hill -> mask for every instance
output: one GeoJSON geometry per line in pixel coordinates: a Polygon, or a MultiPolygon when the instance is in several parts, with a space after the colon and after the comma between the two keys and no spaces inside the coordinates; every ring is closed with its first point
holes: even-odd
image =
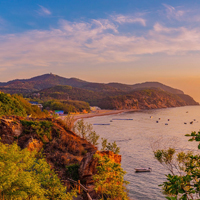
{"type": "MultiPolygon", "coordinates": [[[[28,79],[18,79],[4,83],[0,83],[0,91],[1,91],[13,94],[14,93],[21,93],[26,96],[30,96],[34,97],[34,93],[39,95],[41,99],[46,100],[54,99],[69,100],[74,100],[85,101],[93,105],[98,105],[96,106],[104,105],[104,101],[110,99],[120,99],[121,94],[126,100],[127,95],[135,95],[143,92],[141,91],[148,89],[154,90],[154,93],[157,93],[157,98],[161,93],[160,91],[166,92],[168,95],[171,94],[178,95],[173,97],[180,100],[180,99],[184,102],[183,105],[196,105],[198,104],[193,98],[188,95],[184,94],[184,92],[178,89],[173,88],[158,82],[148,82],[131,85],[124,84],[118,83],[110,83],[106,84],[102,83],[94,83],[85,81],[75,78],[66,78],[56,75],[50,73],[28,79]]],[[[109,107],[107,106],[103,106],[102,108],[109,107]]],[[[114,109],[117,109],[115,105],[114,109]]],[[[176,104],[179,105],[179,103],[176,104]]]]}
{"type": "Polygon", "coordinates": [[[103,109],[143,109],[162,108],[179,106],[192,105],[197,105],[198,103],[193,100],[190,96],[183,94],[174,94],[164,91],[159,88],[144,89],[140,89],[134,90],[130,92],[114,92],[106,93],[102,92],[94,91],[68,86],[54,86],[54,87],[42,90],[38,92],[41,99],[58,99],[62,101],[69,99],[75,100],[79,100],[87,102],[92,106],[98,106],[103,109]]]}
{"type": "Polygon", "coordinates": [[[140,83],[132,85],[123,84],[119,83],[110,83],[106,84],[102,83],[94,83],[85,81],[75,78],[66,78],[50,73],[51,74],[46,74],[38,76],[28,79],[18,79],[14,80],[4,83],[0,83],[0,90],[5,91],[7,90],[10,93],[16,93],[18,90],[23,93],[26,92],[32,92],[52,87],[58,85],[68,85],[74,87],[91,90],[93,91],[110,92],[129,92],[133,90],[139,89],[152,88],[159,88],[164,90],[165,91],[175,94],[184,94],[184,92],[180,90],[170,87],[158,82],[150,82],[140,83]]]}
{"type": "Polygon", "coordinates": [[[45,117],[46,115],[46,113],[41,111],[39,107],[34,105],[32,105],[21,96],[16,94],[14,95],[6,94],[2,92],[0,92],[0,116],[5,115],[7,116],[12,115],[26,117],[27,115],[31,115],[33,117],[45,117]]]}

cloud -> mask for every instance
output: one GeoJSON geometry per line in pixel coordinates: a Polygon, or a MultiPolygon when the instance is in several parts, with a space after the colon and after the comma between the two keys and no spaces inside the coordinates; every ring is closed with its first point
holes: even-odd
{"type": "Polygon", "coordinates": [[[112,19],[117,22],[121,24],[130,23],[138,23],[142,25],[142,26],[146,26],[146,20],[142,18],[138,17],[127,16],[121,15],[115,15],[117,16],[113,16],[112,19]]]}
{"type": "Polygon", "coordinates": [[[40,9],[38,11],[39,15],[51,15],[52,14],[50,10],[49,10],[43,6],[39,5],[40,9]]]}
{"type": "Polygon", "coordinates": [[[130,32],[127,34],[119,30],[120,23],[116,25],[114,20],[104,19],[95,20],[97,19],[87,22],[72,22],[65,20],[59,20],[59,28],[52,28],[49,30],[33,30],[15,34],[0,35],[0,69],[9,68],[7,69],[22,68],[47,68],[50,66],[54,66],[63,67],[69,65],[80,65],[87,64],[91,66],[98,64],[118,63],[133,62],[144,57],[146,55],[152,55],[160,53],[168,55],[181,55],[196,51],[196,52],[200,52],[200,28],[198,27],[192,28],[188,27],[167,27],[162,24],[157,22],[148,30],[137,35],[130,32]]]}
{"type": "Polygon", "coordinates": [[[187,11],[185,10],[181,10],[174,7],[170,5],[164,4],[163,5],[166,9],[166,16],[169,18],[174,18],[178,20],[179,20],[185,15],[187,11]]]}

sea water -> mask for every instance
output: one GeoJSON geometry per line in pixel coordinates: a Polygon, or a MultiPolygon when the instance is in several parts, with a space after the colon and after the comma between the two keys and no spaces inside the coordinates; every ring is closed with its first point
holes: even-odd
{"type": "MultiPolygon", "coordinates": [[[[113,115],[96,117],[85,119],[83,121],[93,124],[97,123],[104,124],[110,123],[110,125],[94,125],[93,128],[100,137],[107,138],[109,143],[115,141],[120,148],[120,153],[122,156],[122,167],[127,173],[124,178],[131,183],[127,186],[130,198],[136,200],[161,200],[165,198],[161,191],[161,187],[158,186],[166,180],[165,174],[169,173],[154,157],[153,150],[158,149],[162,149],[172,147],[179,151],[183,150],[186,151],[192,150],[196,153],[200,152],[197,148],[198,144],[197,142],[188,142],[189,138],[184,135],[189,134],[193,131],[200,131],[200,106],[184,106],[186,107],[168,108],[164,109],[146,110],[135,112],[130,112],[113,115]],[[135,168],[145,168],[148,167],[152,167],[152,172],[139,173],[135,173],[135,168]],[[134,120],[113,120],[111,119],[132,119],[134,120]],[[193,125],[189,123],[193,121],[193,125]]],[[[101,142],[100,138],[99,142],[101,142]]]]}

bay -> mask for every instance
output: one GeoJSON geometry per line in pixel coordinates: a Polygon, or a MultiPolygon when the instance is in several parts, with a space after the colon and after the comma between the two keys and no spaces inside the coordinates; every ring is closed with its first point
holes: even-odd
{"type": "Polygon", "coordinates": [[[152,148],[166,148],[170,146],[179,151],[184,150],[184,151],[191,150],[198,154],[197,148],[198,144],[197,142],[188,142],[189,138],[184,136],[185,134],[189,134],[193,131],[200,131],[200,106],[184,106],[186,107],[169,108],[163,109],[145,110],[137,112],[128,112],[115,115],[110,115],[90,118],[84,119],[84,121],[93,124],[106,124],[110,123],[110,125],[94,125],[93,128],[100,137],[107,138],[109,143],[115,141],[120,148],[120,153],[122,156],[122,167],[127,173],[124,178],[131,183],[128,185],[129,195],[131,199],[140,200],[161,200],[165,199],[164,195],[162,194],[161,189],[158,185],[163,183],[166,179],[165,176],[168,172],[154,157],[152,148]],[[135,173],[134,169],[140,167],[151,167],[153,170],[149,173],[135,173]],[[112,120],[117,118],[120,119],[134,119],[132,120],[112,120]],[[193,124],[189,123],[193,120],[193,124]]]}

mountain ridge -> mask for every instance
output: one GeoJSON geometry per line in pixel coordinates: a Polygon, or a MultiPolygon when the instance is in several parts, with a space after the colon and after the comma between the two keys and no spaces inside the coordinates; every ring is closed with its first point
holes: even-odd
{"type": "Polygon", "coordinates": [[[76,78],[72,77],[73,78],[67,78],[59,76],[55,74],[49,73],[51,74],[45,74],[37,76],[27,79],[16,79],[6,82],[0,82],[0,86],[6,86],[8,89],[10,85],[13,88],[17,88],[19,84],[22,88],[26,87],[27,83],[29,83],[29,89],[33,88],[34,89],[39,89],[39,90],[43,89],[57,85],[69,85],[73,87],[78,87],[86,89],[90,88],[92,90],[97,90],[99,86],[101,89],[102,87],[114,90],[114,88],[118,90],[127,91],[138,89],[152,88],[152,87],[156,88],[160,88],[166,91],[170,92],[174,94],[184,94],[184,92],[178,89],[176,89],[158,82],[146,82],[134,84],[133,85],[120,83],[117,82],[103,83],[90,82],[86,81],[76,78]],[[42,80],[43,84],[39,82],[41,82],[42,80]],[[46,82],[46,84],[43,83],[46,82]]]}
{"type": "MultiPolygon", "coordinates": [[[[68,99],[79,100],[88,102],[92,105],[101,105],[101,101],[106,101],[110,98],[110,102],[115,102],[114,105],[120,102],[125,104],[129,101],[131,101],[128,96],[132,98],[137,98],[137,97],[143,101],[141,97],[141,93],[146,95],[146,93],[142,91],[147,91],[153,94],[159,99],[168,98],[168,101],[176,101],[178,103],[168,104],[169,105],[177,106],[192,105],[199,105],[193,98],[186,94],[182,91],[163,84],[158,82],[146,82],[134,84],[133,85],[113,82],[109,83],[98,83],[85,81],[77,78],[68,78],[62,77],[51,73],[49,74],[45,74],[30,78],[31,79],[17,79],[9,81],[5,83],[0,83],[0,91],[12,94],[17,93],[22,93],[23,95],[30,96],[34,93],[41,95],[40,98],[60,99],[64,100],[68,99]],[[170,93],[171,94],[177,95],[172,97],[170,97],[170,93]],[[124,100],[122,101],[120,96],[123,96],[124,100]],[[168,94],[163,95],[162,91],[168,94]],[[70,86],[68,87],[63,87],[65,86],[70,86]],[[138,92],[140,90],[140,95],[138,92]],[[181,103],[179,103],[181,98],[181,103]]],[[[117,109],[120,106],[112,107],[113,109],[117,109]]],[[[154,102],[148,101],[151,105],[154,102]]],[[[130,106],[125,105],[126,109],[130,106]]],[[[123,108],[122,104],[119,108],[123,108]]],[[[164,108],[164,103],[162,105],[164,108]]],[[[162,102],[166,102],[162,100],[162,102]]]]}

